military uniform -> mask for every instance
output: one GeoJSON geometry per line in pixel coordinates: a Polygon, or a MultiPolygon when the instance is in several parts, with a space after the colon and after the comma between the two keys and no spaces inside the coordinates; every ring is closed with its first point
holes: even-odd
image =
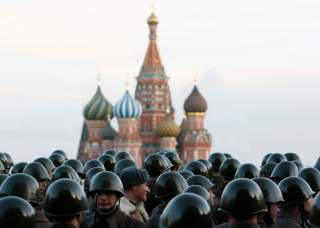
{"type": "Polygon", "coordinates": [[[221,224],[217,226],[214,227],[218,228],[262,228],[259,225],[255,224],[242,223],[232,224],[225,223],[221,224]]]}
{"type": "Polygon", "coordinates": [[[51,227],[51,223],[50,222],[44,214],[43,212],[36,208],[34,208],[35,210],[35,215],[36,221],[35,228],[49,228],[51,227]]]}
{"type": "Polygon", "coordinates": [[[122,197],[120,200],[120,210],[132,218],[142,222],[146,222],[149,218],[148,214],[145,209],[143,203],[138,203],[136,204],[131,201],[129,201],[126,197],[122,197]]]}
{"type": "Polygon", "coordinates": [[[160,199],[157,199],[155,196],[155,188],[156,178],[152,178],[148,184],[148,186],[150,190],[149,195],[148,193],[148,198],[145,204],[145,208],[148,214],[151,214],[153,209],[161,203],[160,199]]]}
{"type": "Polygon", "coordinates": [[[97,212],[92,212],[86,218],[85,217],[81,223],[80,228],[145,228],[145,225],[141,222],[130,217],[123,212],[117,207],[113,213],[107,216],[99,215],[99,213],[97,212]]]}
{"type": "Polygon", "coordinates": [[[288,228],[286,227],[295,228],[306,228],[308,227],[305,219],[303,219],[303,218],[297,207],[291,207],[293,208],[285,207],[281,209],[281,210],[277,217],[275,225],[278,228],[288,228]]]}
{"type": "Polygon", "coordinates": [[[147,223],[147,227],[150,228],[155,228],[159,227],[160,217],[163,211],[167,205],[168,203],[168,201],[164,202],[161,203],[161,204],[154,208],[151,214],[150,218],[147,223]]]}

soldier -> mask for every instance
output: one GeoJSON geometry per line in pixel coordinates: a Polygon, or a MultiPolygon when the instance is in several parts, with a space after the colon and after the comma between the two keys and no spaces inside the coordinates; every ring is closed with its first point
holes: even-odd
{"type": "Polygon", "coordinates": [[[278,186],[271,180],[264,177],[259,177],[251,179],[257,183],[262,191],[264,198],[265,203],[269,211],[263,214],[259,218],[259,222],[260,227],[264,228],[267,227],[273,227],[277,215],[280,210],[278,206],[278,205],[284,201],[282,195],[282,194],[278,186]]]}
{"type": "Polygon", "coordinates": [[[222,176],[220,175],[219,171],[220,167],[223,162],[223,161],[227,159],[224,154],[217,152],[216,153],[212,153],[209,157],[208,160],[212,165],[212,173],[213,171],[212,177],[212,181],[216,186],[216,187],[220,186],[223,182],[224,181],[222,176]]]}
{"type": "Polygon", "coordinates": [[[165,208],[172,198],[181,193],[188,187],[188,185],[186,181],[179,173],[175,172],[168,172],[160,175],[157,180],[155,185],[155,189],[156,197],[161,200],[161,204],[154,208],[152,212],[149,220],[147,224],[147,228],[155,228],[159,226],[160,216],[165,208]]]}
{"type": "Polygon", "coordinates": [[[160,228],[198,228],[196,227],[203,228],[212,228],[214,224],[211,216],[211,212],[210,207],[204,199],[197,195],[193,193],[184,193],[179,195],[172,199],[172,200],[165,209],[162,214],[160,218],[160,228]]]}
{"type": "Polygon", "coordinates": [[[5,181],[4,181],[0,188],[0,196],[14,196],[22,198],[27,201],[32,205],[35,210],[35,228],[50,228],[50,222],[43,213],[39,204],[38,199],[39,189],[39,185],[35,178],[29,175],[20,173],[9,176],[5,181]]]}
{"type": "Polygon", "coordinates": [[[104,169],[105,169],[105,168],[102,162],[96,159],[90,159],[92,160],[88,160],[85,164],[84,167],[84,171],[83,171],[85,175],[86,175],[88,171],[92,168],[97,167],[104,169]]]}
{"type": "Polygon", "coordinates": [[[56,166],[54,167],[58,167],[61,166],[64,162],[66,160],[64,156],[58,153],[52,153],[49,157],[49,158],[53,163],[56,166]]]}
{"type": "Polygon", "coordinates": [[[125,168],[132,167],[137,167],[136,162],[131,159],[124,159],[120,160],[115,164],[113,172],[117,174],[118,175],[120,175],[121,171],[125,169],[125,168]]]}
{"type": "Polygon", "coordinates": [[[237,170],[235,174],[235,178],[247,178],[251,179],[257,177],[259,177],[259,169],[254,165],[250,163],[244,163],[246,164],[242,164],[237,170]]]}
{"type": "Polygon", "coordinates": [[[274,162],[270,162],[265,164],[261,167],[260,172],[260,176],[263,177],[270,178],[271,175],[274,169],[277,165],[278,164],[274,162]]]}
{"type": "Polygon", "coordinates": [[[201,175],[206,177],[209,178],[209,173],[207,168],[205,164],[204,164],[200,161],[192,161],[188,163],[187,163],[184,168],[184,170],[190,171],[191,172],[196,175],[201,175]]]}
{"type": "Polygon", "coordinates": [[[103,163],[106,171],[113,171],[114,169],[114,165],[115,167],[116,162],[115,158],[111,155],[107,154],[103,154],[101,155],[97,158],[97,159],[103,163]]]}
{"type": "Polygon", "coordinates": [[[90,185],[89,192],[95,196],[95,207],[94,211],[91,211],[87,217],[85,217],[81,223],[81,228],[98,228],[102,227],[115,228],[137,228],[144,227],[144,224],[137,220],[131,218],[121,211],[119,207],[120,198],[124,196],[124,191],[122,183],[119,177],[115,174],[106,170],[95,175],[90,185]]]}
{"type": "Polygon", "coordinates": [[[278,183],[285,178],[291,176],[297,176],[298,174],[298,169],[296,165],[293,162],[289,161],[283,161],[279,163],[278,163],[276,167],[274,169],[271,175],[271,179],[277,183],[278,183]]]}
{"type": "Polygon", "coordinates": [[[147,171],[150,177],[150,182],[149,180],[148,186],[150,190],[150,192],[148,195],[148,199],[146,203],[145,204],[146,211],[150,214],[151,214],[152,210],[162,202],[159,199],[155,198],[155,184],[157,177],[161,175],[163,173],[169,171],[171,167],[169,166],[164,157],[165,156],[155,153],[147,156],[144,161],[144,167],[147,171]]]}
{"type": "Polygon", "coordinates": [[[142,222],[146,222],[149,218],[148,214],[144,207],[144,202],[146,202],[148,192],[150,191],[147,184],[149,181],[149,176],[146,170],[135,168],[137,167],[128,167],[120,172],[120,177],[124,187],[125,197],[120,198],[120,208],[123,212],[129,216],[142,222]]]}
{"type": "Polygon", "coordinates": [[[44,202],[44,211],[52,220],[53,225],[50,227],[55,228],[78,228],[80,224],[81,220],[81,212],[88,210],[88,203],[85,194],[80,185],[80,184],[73,180],[64,178],[66,179],[60,179],[51,184],[46,194],[44,202]]]}
{"type": "Polygon", "coordinates": [[[31,205],[26,201],[18,197],[12,196],[8,196],[10,197],[5,197],[1,199],[0,200],[0,227],[3,228],[34,228],[35,226],[35,212],[31,205]]]}
{"type": "Polygon", "coordinates": [[[81,179],[85,179],[83,178],[85,177],[82,163],[78,160],[74,159],[69,159],[64,161],[63,166],[69,166],[74,169],[81,179]]]}
{"type": "Polygon", "coordinates": [[[56,168],[53,173],[52,178],[52,182],[53,182],[59,179],[66,178],[74,180],[80,184],[80,178],[79,176],[74,169],[69,166],[65,166],[63,165],[61,166],[56,168]]]}
{"type": "MultiPolygon", "coordinates": [[[[11,174],[19,173],[23,173],[23,172],[24,167],[29,163],[25,162],[20,162],[18,163],[17,163],[13,166],[11,170],[11,174]]],[[[1,173],[1,169],[0,167],[0,171],[1,173]]],[[[0,166],[1,168],[1,163],[0,166]]]]}
{"type": "Polygon", "coordinates": [[[320,194],[317,194],[317,195],[314,200],[314,203],[311,209],[310,217],[310,221],[313,226],[311,227],[315,228],[319,228],[320,226],[320,194]]]}
{"type": "Polygon", "coordinates": [[[229,228],[244,227],[248,228],[250,227],[255,228],[259,228],[258,222],[258,218],[260,214],[267,211],[264,200],[262,191],[257,184],[253,181],[249,179],[245,178],[240,178],[232,181],[227,185],[223,192],[220,206],[223,211],[228,214],[228,222],[217,226],[218,228],[231,227],[229,228]]]}
{"type": "Polygon", "coordinates": [[[42,164],[46,169],[49,175],[50,180],[52,178],[52,174],[55,168],[55,166],[52,161],[47,158],[43,157],[42,157],[35,159],[34,162],[38,162],[42,164]]]}
{"type": "Polygon", "coordinates": [[[171,170],[173,171],[177,171],[179,170],[182,163],[182,162],[180,158],[178,153],[176,152],[170,151],[168,151],[164,153],[164,157],[165,156],[169,159],[173,166],[172,166],[171,170]]]}
{"type": "Polygon", "coordinates": [[[311,188],[315,193],[316,195],[320,190],[320,171],[314,168],[305,168],[299,172],[298,177],[302,178],[303,179],[308,183],[311,188]]]}
{"type": "Polygon", "coordinates": [[[288,227],[297,228],[301,228],[308,227],[307,222],[307,216],[309,215],[312,203],[313,203],[313,197],[312,197],[314,193],[310,187],[308,183],[299,177],[287,177],[279,183],[279,187],[282,193],[285,202],[283,206],[281,207],[280,212],[277,217],[275,225],[280,228],[288,227]]]}

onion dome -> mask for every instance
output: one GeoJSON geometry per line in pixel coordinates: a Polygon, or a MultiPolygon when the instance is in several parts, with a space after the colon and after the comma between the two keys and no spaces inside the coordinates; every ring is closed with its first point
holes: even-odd
{"type": "Polygon", "coordinates": [[[149,25],[155,24],[155,25],[159,23],[159,19],[157,17],[153,12],[148,19],[147,22],[149,25]]]}
{"type": "Polygon", "coordinates": [[[140,117],[142,113],[142,109],[141,105],[137,100],[132,97],[128,90],[127,90],[122,98],[116,104],[113,109],[113,111],[114,115],[118,118],[138,118],[140,117]]]}
{"type": "Polygon", "coordinates": [[[115,129],[112,126],[110,122],[108,122],[106,127],[103,129],[102,134],[102,139],[105,140],[112,140],[116,137],[117,133],[115,129]]]}
{"type": "Polygon", "coordinates": [[[187,98],[184,103],[184,109],[186,113],[203,113],[207,111],[207,103],[206,101],[199,91],[196,85],[194,87],[191,93],[187,98]]]}
{"type": "Polygon", "coordinates": [[[113,116],[112,111],[112,105],[104,96],[100,88],[100,86],[98,86],[95,94],[92,99],[88,102],[86,106],[84,107],[83,114],[86,120],[108,120],[112,119],[113,116]]]}
{"type": "Polygon", "coordinates": [[[178,136],[180,132],[180,128],[176,124],[171,117],[170,114],[167,114],[165,119],[161,122],[159,124],[156,129],[156,134],[161,137],[176,137],[178,136]]]}

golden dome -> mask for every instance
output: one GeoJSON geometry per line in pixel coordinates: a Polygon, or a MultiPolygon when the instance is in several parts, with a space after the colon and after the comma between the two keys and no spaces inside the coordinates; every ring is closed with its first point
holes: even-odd
{"type": "Polygon", "coordinates": [[[159,22],[159,20],[153,12],[148,19],[147,22],[149,25],[156,24],[160,23],[159,22]]]}
{"type": "Polygon", "coordinates": [[[161,137],[176,137],[179,135],[180,131],[180,130],[179,126],[175,124],[175,123],[172,119],[168,113],[166,117],[159,125],[158,125],[156,130],[156,134],[161,137]]]}

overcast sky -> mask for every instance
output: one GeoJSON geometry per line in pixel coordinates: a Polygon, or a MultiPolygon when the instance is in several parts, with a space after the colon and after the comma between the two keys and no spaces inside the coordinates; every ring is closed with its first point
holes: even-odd
{"type": "MultiPolygon", "coordinates": [[[[320,130],[320,0],[270,0],[266,1],[252,0],[204,0],[198,1],[162,0],[155,2],[155,12],[160,20],[158,31],[158,43],[163,64],[170,79],[169,83],[177,116],[177,122],[181,123],[183,102],[193,87],[194,66],[198,67],[198,86],[210,105],[205,124],[213,136],[213,150],[231,153],[241,161],[259,163],[265,152],[297,152],[307,165],[311,165],[319,155],[320,130]]],[[[16,161],[30,161],[39,156],[47,156],[56,148],[64,149],[72,158],[76,155],[83,118],[82,109],[95,92],[98,64],[101,69],[103,93],[112,103],[116,102],[124,92],[127,71],[130,76],[130,91],[134,92],[136,81],[148,43],[148,29],[146,21],[151,11],[152,0],[127,1],[93,0],[11,0],[0,2],[0,106],[0,150],[11,154],[16,161]]]]}

